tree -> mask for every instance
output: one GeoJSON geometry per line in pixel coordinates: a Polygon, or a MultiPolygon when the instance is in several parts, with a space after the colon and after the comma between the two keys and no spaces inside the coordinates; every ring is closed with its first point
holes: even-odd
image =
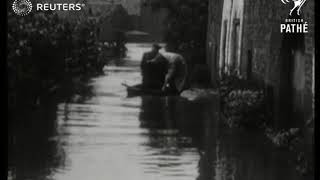
{"type": "Polygon", "coordinates": [[[206,43],[208,7],[208,0],[150,0],[143,3],[147,6],[150,5],[155,9],[164,8],[168,9],[168,15],[165,24],[166,28],[165,41],[170,48],[174,51],[186,54],[189,59],[191,59],[191,64],[204,64],[206,56],[205,53],[206,47],[206,43]]]}

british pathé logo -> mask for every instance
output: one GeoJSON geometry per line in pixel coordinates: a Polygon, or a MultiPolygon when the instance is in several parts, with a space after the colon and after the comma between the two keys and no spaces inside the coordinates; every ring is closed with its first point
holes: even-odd
{"type": "MultiPolygon", "coordinates": [[[[80,11],[85,5],[86,4],[76,3],[36,3],[35,7],[35,11],[80,11]]],[[[33,7],[31,2],[28,0],[15,0],[12,5],[12,8],[15,14],[22,16],[28,15],[31,12],[33,7]]]]}
{"type": "Polygon", "coordinates": [[[296,10],[297,10],[297,14],[300,15],[301,11],[301,7],[303,6],[306,1],[306,0],[281,0],[281,2],[285,4],[290,3],[290,1],[292,1],[294,4],[294,6],[290,11],[289,15],[291,16],[293,11],[296,10]]]}
{"type": "Polygon", "coordinates": [[[12,8],[15,13],[20,16],[24,16],[28,14],[32,11],[32,3],[28,0],[15,0],[12,5],[12,8]]]}
{"type": "Polygon", "coordinates": [[[289,16],[286,20],[285,18],[285,23],[281,23],[280,28],[281,33],[308,33],[308,24],[305,20],[301,18],[301,9],[304,4],[305,4],[306,0],[282,0],[280,1],[284,4],[287,4],[291,2],[293,2],[294,6],[293,7],[290,11],[289,14],[289,16]]]}

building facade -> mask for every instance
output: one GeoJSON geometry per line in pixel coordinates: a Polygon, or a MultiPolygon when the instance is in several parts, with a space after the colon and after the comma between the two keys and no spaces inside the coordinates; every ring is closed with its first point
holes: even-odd
{"type": "Polygon", "coordinates": [[[150,0],[140,0],[139,9],[139,13],[136,15],[132,15],[132,19],[134,26],[135,30],[137,30],[145,32],[149,34],[149,35],[145,40],[145,41],[158,42],[162,42],[164,38],[165,32],[166,27],[165,22],[168,13],[167,9],[163,8],[155,8],[151,6],[152,1],[150,0]]]}
{"type": "MultiPolygon", "coordinates": [[[[229,75],[233,74],[241,78],[254,79],[264,84],[268,94],[272,94],[273,103],[273,110],[276,118],[282,119],[285,118],[293,122],[293,119],[300,119],[307,120],[311,118],[313,114],[312,110],[313,98],[314,93],[312,88],[314,85],[314,30],[314,0],[306,0],[302,7],[300,16],[289,16],[290,9],[293,8],[294,2],[283,4],[280,0],[276,1],[262,0],[257,1],[253,0],[209,0],[209,14],[207,52],[207,63],[209,64],[212,74],[212,79],[215,83],[223,74],[229,75]],[[280,25],[285,23],[285,19],[303,19],[308,25],[308,33],[281,33],[280,29],[280,25]]],[[[294,124],[298,124],[304,121],[297,120],[294,124]]]]}

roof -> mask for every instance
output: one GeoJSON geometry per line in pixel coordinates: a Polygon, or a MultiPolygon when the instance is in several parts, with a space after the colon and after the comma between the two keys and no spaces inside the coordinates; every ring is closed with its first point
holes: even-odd
{"type": "Polygon", "coordinates": [[[131,30],[133,31],[128,31],[124,34],[129,35],[137,35],[144,36],[151,35],[149,33],[136,30],[131,30]]]}

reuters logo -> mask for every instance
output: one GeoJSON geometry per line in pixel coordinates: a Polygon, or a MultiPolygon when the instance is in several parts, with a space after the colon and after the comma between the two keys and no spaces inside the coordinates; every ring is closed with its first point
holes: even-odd
{"type": "Polygon", "coordinates": [[[12,8],[15,13],[20,16],[24,16],[29,14],[32,10],[32,3],[28,0],[15,0],[13,3],[12,8]]]}

